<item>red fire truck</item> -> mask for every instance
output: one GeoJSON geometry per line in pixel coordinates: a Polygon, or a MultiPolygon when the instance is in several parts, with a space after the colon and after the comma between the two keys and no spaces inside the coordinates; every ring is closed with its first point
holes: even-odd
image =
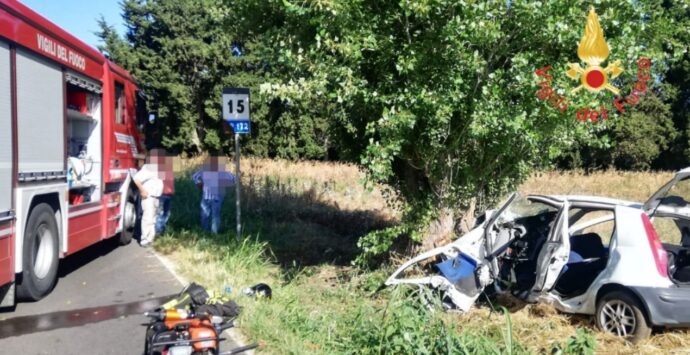
{"type": "Polygon", "coordinates": [[[144,159],[141,124],[148,119],[143,98],[131,76],[99,52],[15,0],[0,0],[0,294],[1,306],[12,305],[16,297],[37,301],[48,294],[56,284],[58,260],[103,240],[117,236],[122,244],[131,241],[136,220],[135,203],[136,197],[131,185],[131,173],[144,159]]]}

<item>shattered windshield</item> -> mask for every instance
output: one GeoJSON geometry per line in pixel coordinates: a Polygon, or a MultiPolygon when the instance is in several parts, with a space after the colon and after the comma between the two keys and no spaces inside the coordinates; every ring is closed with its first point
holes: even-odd
{"type": "Polygon", "coordinates": [[[554,212],[558,209],[552,206],[539,201],[532,200],[524,196],[518,196],[499,217],[497,220],[497,225],[502,225],[520,219],[537,216],[549,212],[554,212]]]}

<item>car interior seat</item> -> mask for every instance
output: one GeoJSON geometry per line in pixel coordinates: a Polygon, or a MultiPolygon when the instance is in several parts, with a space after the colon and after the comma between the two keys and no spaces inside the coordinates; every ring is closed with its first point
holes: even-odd
{"type": "Polygon", "coordinates": [[[571,253],[569,260],[555,285],[556,291],[565,296],[574,296],[582,294],[586,291],[606,265],[608,257],[608,250],[603,244],[601,237],[595,233],[587,233],[570,237],[571,253]]]}
{"type": "Polygon", "coordinates": [[[675,252],[669,252],[669,272],[673,279],[679,282],[686,283],[690,282],[690,256],[688,250],[684,248],[681,248],[675,252]]]}
{"type": "Polygon", "coordinates": [[[686,283],[690,282],[690,266],[683,266],[683,267],[676,269],[674,273],[673,274],[673,279],[674,279],[680,282],[686,283]]]}
{"type": "Polygon", "coordinates": [[[669,275],[674,281],[684,283],[690,283],[690,230],[687,226],[680,229],[681,233],[681,241],[680,245],[669,243],[663,243],[663,247],[667,251],[668,261],[668,269],[669,275]]]}
{"type": "Polygon", "coordinates": [[[571,251],[580,255],[582,259],[601,258],[606,256],[607,251],[603,244],[601,237],[596,233],[587,233],[570,237],[570,241],[571,251]]]}

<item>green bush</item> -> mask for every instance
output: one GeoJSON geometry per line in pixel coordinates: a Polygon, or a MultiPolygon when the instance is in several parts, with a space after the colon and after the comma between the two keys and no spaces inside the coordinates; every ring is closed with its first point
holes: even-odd
{"type": "Polygon", "coordinates": [[[444,318],[436,297],[427,290],[423,289],[411,292],[399,287],[391,293],[390,300],[384,307],[376,309],[373,313],[368,308],[360,308],[344,321],[340,340],[334,343],[336,352],[348,354],[501,354],[527,353],[524,348],[513,342],[511,325],[509,317],[506,312],[507,325],[504,332],[496,332],[492,334],[481,334],[469,332],[461,333],[453,326],[452,321],[444,318]]]}
{"type": "Polygon", "coordinates": [[[557,355],[594,355],[596,348],[596,340],[593,334],[588,329],[579,328],[574,336],[571,336],[564,344],[556,343],[552,350],[552,354],[557,355]]]}

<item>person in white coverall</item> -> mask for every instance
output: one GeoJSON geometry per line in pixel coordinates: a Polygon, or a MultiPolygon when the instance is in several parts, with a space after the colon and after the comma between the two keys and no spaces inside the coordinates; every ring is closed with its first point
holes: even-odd
{"type": "Polygon", "coordinates": [[[148,158],[146,164],[134,175],[133,180],[140,193],[141,199],[142,216],[141,223],[141,238],[140,245],[143,247],[148,247],[153,243],[156,233],[155,227],[159,208],[159,199],[162,194],[164,185],[161,176],[159,167],[161,156],[154,150],[148,158]]]}

